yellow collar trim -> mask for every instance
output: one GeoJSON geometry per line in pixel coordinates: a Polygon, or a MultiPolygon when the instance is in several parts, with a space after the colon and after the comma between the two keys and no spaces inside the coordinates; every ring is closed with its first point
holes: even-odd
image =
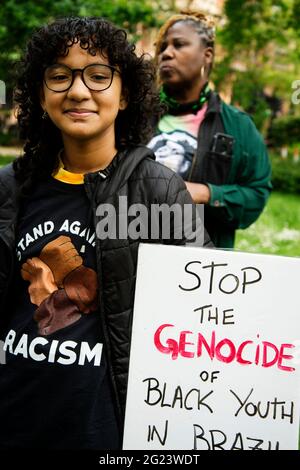
{"type": "Polygon", "coordinates": [[[64,183],[71,184],[79,185],[84,183],[84,174],[68,172],[65,168],[64,170],[63,164],[59,155],[59,167],[57,171],[52,174],[53,178],[64,183]]]}

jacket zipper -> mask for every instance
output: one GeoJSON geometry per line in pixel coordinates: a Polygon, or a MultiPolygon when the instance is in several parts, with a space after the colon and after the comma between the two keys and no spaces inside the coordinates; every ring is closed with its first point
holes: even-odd
{"type": "MultiPolygon", "coordinates": [[[[202,126],[204,125],[207,120],[208,116],[212,113],[209,111],[208,111],[205,116],[199,127],[198,131],[197,140],[197,147],[194,153],[193,157],[190,171],[188,177],[188,181],[191,181],[197,158],[198,156],[199,158],[198,152],[200,137],[201,129],[203,129],[202,126]]],[[[204,157],[205,156],[202,156],[202,161],[204,157]]]]}
{"type": "Polygon", "coordinates": [[[187,180],[189,183],[191,180],[191,179],[193,172],[195,164],[197,152],[197,147],[194,153],[191,166],[187,180]]]}
{"type": "MultiPolygon", "coordinates": [[[[100,319],[102,327],[103,341],[104,341],[106,358],[107,360],[107,369],[109,376],[110,381],[112,385],[113,391],[113,398],[115,398],[117,417],[119,427],[120,435],[120,439],[122,436],[122,431],[123,427],[122,420],[122,411],[118,394],[116,382],[114,376],[112,365],[111,354],[111,350],[105,317],[104,307],[102,285],[103,287],[103,278],[101,265],[100,261],[101,255],[101,241],[96,237],[96,241],[95,245],[96,251],[96,262],[98,282],[98,296],[100,319]]],[[[98,184],[98,178],[97,178],[94,189],[92,191],[91,185],[85,183],[85,188],[91,203],[93,215],[93,221],[96,232],[96,213],[95,196],[98,184]]]]}

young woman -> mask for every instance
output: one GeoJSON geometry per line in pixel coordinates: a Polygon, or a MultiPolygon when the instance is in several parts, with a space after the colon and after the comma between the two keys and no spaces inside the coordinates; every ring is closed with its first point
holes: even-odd
{"type": "Polygon", "coordinates": [[[0,336],[2,343],[0,385],[0,448],[5,449],[17,448],[60,449],[120,449],[125,402],[138,245],[141,240],[159,243],[184,244],[189,236],[187,225],[181,231],[171,217],[169,236],[164,237],[160,220],[155,240],[137,228],[152,223],[151,217],[132,225],[130,230],[124,231],[134,219],[130,209],[135,205],[150,209],[152,204],[176,205],[181,208],[192,203],[183,181],[174,173],[154,161],[152,152],[141,144],[149,138],[151,117],[160,111],[159,99],[154,90],[154,75],[152,67],[143,57],[137,57],[124,32],[102,18],[65,18],[39,29],[29,41],[21,66],[16,91],[16,98],[21,135],[25,141],[24,155],[0,171],[0,336]]]}
{"type": "Polygon", "coordinates": [[[263,209],[268,198],[271,188],[270,179],[271,167],[263,140],[250,118],[244,113],[235,108],[224,103],[217,94],[209,90],[208,79],[213,66],[215,34],[213,22],[201,13],[188,11],[170,17],[160,29],[156,42],[156,54],[155,58],[161,86],[161,100],[167,104],[167,111],[158,123],[157,134],[149,143],[149,147],[154,150],[158,161],[171,168],[182,176],[193,199],[197,203],[205,204],[205,225],[214,244],[219,247],[232,248],[234,244],[234,237],[236,228],[245,228],[255,221],[263,209]]]}

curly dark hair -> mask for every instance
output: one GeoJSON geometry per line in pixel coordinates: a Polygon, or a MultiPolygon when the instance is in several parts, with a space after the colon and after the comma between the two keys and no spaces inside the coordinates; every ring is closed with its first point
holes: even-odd
{"type": "Polygon", "coordinates": [[[44,69],[54,63],[58,57],[67,55],[69,47],[76,43],[93,55],[103,52],[107,55],[110,65],[118,66],[121,73],[123,87],[128,97],[128,105],[126,109],[118,114],[115,125],[116,145],[118,150],[147,142],[153,130],[153,126],[162,109],[155,85],[155,71],[151,60],[147,59],[145,55],[137,56],[134,45],[128,42],[126,32],[105,19],[97,17],[68,17],[58,19],[48,25],[43,26],[34,33],[28,43],[24,55],[19,64],[17,84],[15,91],[15,101],[17,105],[17,114],[20,131],[20,136],[24,141],[24,155],[14,162],[14,168],[17,179],[23,183],[23,191],[32,187],[34,181],[48,177],[58,166],[58,152],[63,146],[61,134],[58,128],[48,119],[42,119],[43,112],[40,102],[40,91],[43,84],[44,69]]]}

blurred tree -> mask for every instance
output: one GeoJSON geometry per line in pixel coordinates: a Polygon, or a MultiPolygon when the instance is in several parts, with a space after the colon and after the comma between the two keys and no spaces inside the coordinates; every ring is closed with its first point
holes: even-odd
{"type": "Polygon", "coordinates": [[[157,22],[156,15],[160,2],[154,2],[147,0],[142,1],[138,0],[101,0],[103,1],[95,0],[87,0],[81,4],[80,14],[85,15],[90,15],[103,16],[109,19],[113,22],[125,28],[131,33],[135,33],[137,24],[142,23],[150,27],[156,26],[157,22]]]}
{"type": "Polygon", "coordinates": [[[218,32],[218,42],[223,46],[224,56],[216,65],[213,78],[220,90],[225,79],[233,82],[232,100],[237,102],[242,108],[251,113],[258,127],[262,129],[264,125],[264,121],[269,118],[272,112],[268,98],[270,92],[290,101],[291,95],[291,83],[297,78],[299,71],[299,59],[300,41],[299,37],[300,11],[300,0],[226,0],[224,10],[226,18],[225,22],[218,32]],[[265,88],[269,88],[266,96],[265,88]]]}
{"type": "Polygon", "coordinates": [[[30,33],[37,27],[50,18],[67,14],[76,14],[79,10],[79,0],[62,0],[58,3],[51,0],[44,0],[40,2],[35,0],[2,0],[0,8],[0,78],[6,83],[7,97],[8,104],[11,104],[11,91],[13,84],[13,64],[19,57],[22,49],[30,33]]]}
{"type": "Polygon", "coordinates": [[[158,24],[158,19],[162,11],[169,7],[172,1],[130,0],[61,0],[57,2],[50,0],[1,0],[0,9],[0,80],[4,81],[6,85],[8,106],[11,104],[11,99],[13,83],[13,66],[20,56],[22,50],[28,38],[34,29],[44,23],[57,17],[74,15],[87,16],[93,15],[106,17],[115,23],[125,28],[130,32],[133,39],[137,39],[138,35],[137,30],[137,25],[142,22],[145,26],[152,27],[158,24]]]}
{"type": "MultiPolygon", "coordinates": [[[[270,41],[274,41],[285,44],[286,40],[285,32],[291,12],[292,1],[288,0],[225,0],[224,12],[227,18],[227,22],[222,35],[224,43],[235,50],[245,52],[245,45],[249,52],[264,50],[266,46],[270,41]]],[[[255,58],[252,53],[251,58],[255,58]]]]}
{"type": "Polygon", "coordinates": [[[293,8],[291,17],[290,22],[292,27],[299,33],[300,33],[300,0],[294,0],[293,8]]]}

